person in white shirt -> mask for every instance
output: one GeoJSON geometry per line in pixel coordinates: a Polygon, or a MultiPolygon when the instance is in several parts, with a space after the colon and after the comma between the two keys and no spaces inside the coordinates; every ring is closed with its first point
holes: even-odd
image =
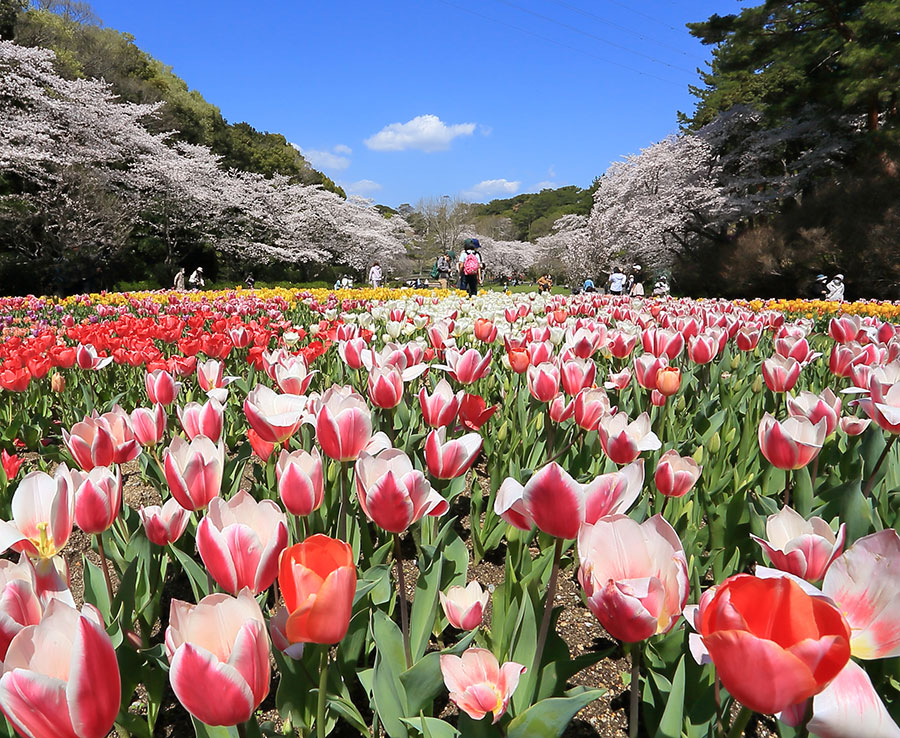
{"type": "Polygon", "coordinates": [[[610,275],[608,281],[608,293],[615,295],[622,295],[627,279],[626,275],[620,271],[619,267],[614,267],[613,271],[610,275]]]}
{"type": "Polygon", "coordinates": [[[635,265],[633,274],[630,281],[631,282],[630,293],[633,296],[644,296],[644,288],[641,279],[641,265],[635,265]]]}
{"type": "Polygon", "coordinates": [[[372,287],[376,289],[380,287],[383,279],[383,273],[379,263],[375,262],[369,270],[368,279],[372,287]]]}
{"type": "Polygon", "coordinates": [[[842,302],[844,299],[845,286],[843,280],[844,278],[842,274],[838,274],[826,285],[828,292],[825,300],[842,302]]]}
{"type": "Polygon", "coordinates": [[[189,278],[190,285],[194,288],[202,288],[205,286],[205,282],[202,267],[197,267],[192,273],[189,278]]]}

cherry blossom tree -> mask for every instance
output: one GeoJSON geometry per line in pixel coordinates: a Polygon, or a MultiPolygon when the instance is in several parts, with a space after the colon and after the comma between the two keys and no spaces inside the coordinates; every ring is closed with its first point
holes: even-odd
{"type": "Polygon", "coordinates": [[[567,214],[556,220],[551,229],[551,233],[536,240],[535,267],[542,273],[557,273],[564,271],[569,280],[576,283],[582,281],[584,277],[594,275],[596,268],[588,264],[589,242],[588,217],[583,215],[567,214]]]}

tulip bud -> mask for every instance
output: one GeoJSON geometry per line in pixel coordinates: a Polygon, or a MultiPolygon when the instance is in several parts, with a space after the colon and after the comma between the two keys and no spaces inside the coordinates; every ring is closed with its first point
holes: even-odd
{"type": "Polygon", "coordinates": [[[725,436],[725,441],[729,446],[733,442],[736,435],[736,428],[732,426],[726,431],[725,436]]]}
{"type": "Polygon", "coordinates": [[[504,421],[497,433],[497,439],[501,444],[505,441],[508,431],[508,426],[507,421],[504,421]]]}
{"type": "Polygon", "coordinates": [[[536,422],[536,428],[538,432],[542,432],[544,425],[544,414],[542,413],[537,415],[536,422]]]}
{"type": "Polygon", "coordinates": [[[694,453],[692,457],[697,463],[702,465],[703,461],[704,454],[704,450],[702,446],[698,446],[694,453]]]}
{"type": "Polygon", "coordinates": [[[683,395],[680,395],[676,403],[675,408],[676,412],[681,413],[686,409],[686,401],[683,395]]]}
{"type": "Polygon", "coordinates": [[[666,396],[658,390],[654,389],[651,393],[651,404],[657,407],[663,407],[666,402],[666,396]]]}
{"type": "Polygon", "coordinates": [[[58,373],[54,373],[51,378],[51,389],[53,392],[60,393],[64,392],[66,387],[66,379],[62,374],[58,373]]]}
{"type": "Polygon", "coordinates": [[[763,384],[763,376],[758,374],[755,378],[751,386],[751,390],[754,394],[758,394],[762,392],[763,384]]]}
{"type": "Polygon", "coordinates": [[[708,445],[709,449],[712,454],[717,454],[721,447],[721,442],[720,435],[716,431],[710,440],[708,445]]]}
{"type": "Polygon", "coordinates": [[[732,370],[736,370],[740,367],[741,361],[741,355],[737,353],[732,359],[730,363],[730,367],[732,370]]]}

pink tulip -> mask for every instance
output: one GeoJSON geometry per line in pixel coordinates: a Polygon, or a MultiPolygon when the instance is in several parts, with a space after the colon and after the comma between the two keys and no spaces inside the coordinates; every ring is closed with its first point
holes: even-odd
{"type": "Polygon", "coordinates": [[[798,361],[790,357],[784,357],[776,354],[769,358],[764,360],[762,364],[762,374],[768,388],[774,392],[787,392],[793,389],[800,375],[801,365],[798,361]]]}
{"type": "Polygon", "coordinates": [[[548,341],[532,341],[527,348],[527,353],[531,366],[537,366],[543,363],[548,362],[552,363],[553,359],[554,347],[552,343],[548,341]]]}
{"type": "Polygon", "coordinates": [[[593,524],[605,516],[620,514],[625,514],[640,495],[644,479],[644,459],[639,459],[620,470],[599,476],[584,486],[585,500],[584,523],[593,524]]]}
{"type": "Polygon", "coordinates": [[[649,416],[646,412],[637,417],[634,421],[630,421],[625,413],[621,412],[612,415],[607,415],[601,418],[597,428],[603,450],[612,461],[617,464],[626,464],[635,460],[643,451],[656,450],[661,447],[661,443],[651,429],[649,416]]]}
{"type": "Polygon", "coordinates": [[[719,348],[719,340],[716,336],[705,333],[696,336],[689,339],[688,344],[688,355],[691,361],[700,365],[709,363],[718,356],[719,348]]]}
{"type": "Polygon", "coordinates": [[[222,434],[224,422],[224,408],[216,399],[210,399],[204,404],[190,402],[184,408],[178,407],[177,414],[188,439],[192,439],[199,435],[205,436],[215,443],[219,441],[222,434]]]}
{"type": "Polygon", "coordinates": [[[324,453],[330,458],[341,461],[354,461],[369,443],[372,437],[372,425],[370,411],[364,399],[350,387],[340,387],[335,385],[322,395],[316,417],[316,437],[324,453]]]}
{"type": "Polygon", "coordinates": [[[829,320],[828,335],[838,343],[842,344],[857,340],[861,331],[861,321],[858,316],[845,314],[829,320]]]}
{"type": "Polygon", "coordinates": [[[610,390],[614,389],[619,390],[625,389],[631,381],[632,377],[632,372],[630,368],[626,367],[621,371],[617,373],[610,370],[608,376],[608,381],[604,383],[604,387],[610,390]]]}
{"type": "Polygon", "coordinates": [[[826,573],[822,587],[824,594],[836,602],[851,626],[851,650],[853,655],[861,659],[891,658],[900,655],[900,578],[896,575],[900,567],[900,537],[895,529],[886,529],[859,539],[830,565],[826,573]]]}
{"type": "Polygon", "coordinates": [[[439,596],[441,605],[448,620],[453,627],[465,631],[470,631],[481,625],[490,596],[488,592],[482,589],[478,582],[473,580],[466,586],[451,586],[446,593],[440,591],[439,596]]]}
{"type": "Polygon", "coordinates": [[[552,399],[548,405],[548,414],[551,420],[558,424],[574,416],[574,399],[567,399],[563,393],[559,393],[552,399]]]}
{"type": "Polygon", "coordinates": [[[783,336],[775,339],[774,346],[776,354],[786,358],[793,358],[803,366],[818,358],[821,354],[813,352],[809,344],[808,339],[804,336],[783,336]]]}
{"type": "Polygon", "coordinates": [[[868,383],[869,396],[858,401],[860,406],[869,417],[883,430],[892,434],[900,434],[900,359],[890,364],[877,368],[873,371],[868,383]]]}
{"type": "Polygon", "coordinates": [[[837,536],[822,518],[812,517],[807,521],[790,507],[784,507],[780,512],[769,516],[766,525],[767,541],[751,534],[751,538],[759,544],[768,556],[774,567],[811,582],[819,581],[824,577],[827,570],[842,552],[845,535],[845,525],[841,523],[837,536]]]}
{"type": "Polygon", "coordinates": [[[489,374],[492,355],[492,351],[488,350],[483,357],[477,349],[472,348],[462,353],[455,349],[447,349],[445,357],[447,364],[446,368],[453,379],[463,385],[469,385],[489,374]]]}
{"type": "Polygon", "coordinates": [[[614,357],[621,359],[626,358],[633,351],[637,341],[637,336],[633,334],[629,334],[619,330],[613,330],[609,332],[607,340],[607,348],[614,357]]]}
{"type": "MultiPolygon", "coordinates": [[[[807,726],[809,734],[822,738],[846,738],[850,736],[864,736],[868,738],[900,738],[900,727],[894,722],[864,669],[851,659],[833,681],[821,692],[813,697],[812,717],[807,726]]],[[[806,715],[798,715],[797,725],[806,715]]],[[[798,705],[805,710],[807,702],[798,705]]],[[[787,722],[783,713],[781,720],[787,722]]]]}
{"type": "Polygon", "coordinates": [[[252,335],[243,324],[231,327],[227,330],[227,334],[235,348],[246,348],[252,341],[252,335]]]}
{"type": "Polygon", "coordinates": [[[757,346],[760,340],[762,333],[762,328],[759,326],[746,326],[738,330],[735,339],[737,347],[740,351],[746,352],[753,351],[757,346]]]}
{"type": "Polygon", "coordinates": [[[582,390],[574,399],[574,417],[577,425],[587,431],[596,430],[601,420],[612,411],[607,393],[601,388],[590,388],[582,390]]]}
{"type": "Polygon", "coordinates": [[[465,394],[462,390],[454,394],[450,385],[445,379],[441,379],[436,386],[432,394],[428,395],[426,388],[422,388],[418,395],[422,411],[423,419],[426,424],[433,428],[445,427],[451,424],[456,418],[459,408],[459,404],[465,394]]]}
{"type": "Polygon", "coordinates": [[[655,484],[660,493],[668,497],[682,497],[693,488],[700,476],[702,469],[693,458],[681,456],[673,449],[663,454],[658,463],[654,477],[655,484]]]}
{"type": "Polygon", "coordinates": [[[164,546],[178,540],[184,532],[190,519],[190,511],[182,507],[174,497],[167,500],[162,506],[153,506],[141,507],[138,512],[147,538],[153,543],[160,546],[164,546]]]}
{"type": "Polygon", "coordinates": [[[18,563],[5,559],[0,559],[0,661],[5,660],[9,645],[14,637],[25,627],[37,625],[42,619],[44,605],[38,593],[38,587],[34,569],[26,556],[18,563]]]}
{"type": "Polygon", "coordinates": [[[841,412],[842,400],[828,387],[820,396],[808,391],[802,391],[796,396],[787,396],[787,408],[790,415],[806,417],[815,425],[819,420],[824,418],[826,422],[826,436],[830,436],[837,428],[841,412]]]}
{"type": "Polygon", "coordinates": [[[559,371],[556,366],[548,362],[544,362],[536,366],[529,366],[527,370],[527,384],[529,391],[534,398],[540,402],[548,402],[553,399],[559,391],[560,378],[559,371]]]}
{"type": "Polygon", "coordinates": [[[480,648],[470,648],[463,652],[461,657],[449,654],[440,655],[441,672],[451,700],[461,710],[474,720],[481,720],[490,711],[493,715],[493,723],[496,723],[505,712],[511,697],[518,685],[519,680],[526,667],[515,662],[507,662],[500,666],[497,660],[489,650],[480,648]]]}
{"type": "Polygon", "coordinates": [[[141,446],[152,446],[158,444],[165,436],[167,420],[166,412],[162,405],[157,404],[152,408],[136,408],[130,415],[130,419],[134,437],[141,446]]]}
{"type": "Polygon", "coordinates": [[[161,369],[157,369],[153,371],[145,374],[145,386],[148,397],[152,404],[160,404],[166,406],[172,404],[181,386],[180,382],[176,382],[170,373],[161,369]]]}
{"type": "Polygon", "coordinates": [[[852,341],[845,344],[835,344],[832,349],[829,359],[829,371],[836,376],[843,377],[849,377],[854,367],[861,364],[864,360],[863,348],[859,343],[852,341]]]}
{"type": "Polygon", "coordinates": [[[437,479],[454,479],[465,474],[474,462],[482,447],[483,439],[478,433],[469,433],[457,439],[446,440],[446,428],[441,428],[429,432],[424,446],[426,465],[430,474],[437,479]]]}
{"type": "Polygon", "coordinates": [[[293,515],[306,516],[321,507],[324,497],[324,481],[322,460],[318,450],[314,448],[311,453],[301,449],[290,453],[283,448],[275,469],[278,482],[279,495],[286,509],[293,515]]]}
{"type": "Polygon", "coordinates": [[[268,694],[270,674],[270,651],[265,622],[258,604],[248,590],[242,590],[236,598],[222,593],[206,596],[196,605],[173,599],[171,603],[169,623],[165,636],[166,650],[170,666],[169,678],[175,695],[188,712],[204,724],[218,726],[231,726],[247,721],[268,694]]]}
{"type": "Polygon", "coordinates": [[[216,389],[224,388],[233,378],[224,376],[224,364],[220,361],[213,359],[203,362],[198,362],[196,369],[198,383],[201,389],[205,392],[209,392],[216,389]]]}
{"type": "Polygon", "coordinates": [[[82,369],[99,370],[110,364],[113,360],[113,356],[100,357],[94,346],[90,344],[83,345],[79,344],[76,350],[76,364],[82,369]]]}
{"type": "Polygon", "coordinates": [[[225,453],[222,441],[216,444],[204,436],[196,436],[189,444],[177,435],[163,453],[163,462],[166,481],[173,496],[183,508],[193,511],[204,509],[214,497],[218,496],[220,492],[225,462],[225,453]]]}
{"type": "Polygon", "coordinates": [[[108,466],[114,463],[119,464],[126,463],[137,457],[141,450],[130,426],[130,419],[122,412],[113,411],[99,416],[95,414],[74,425],[70,434],[63,430],[63,440],[76,462],[83,470],[88,471],[96,466],[108,466]]]}
{"type": "Polygon", "coordinates": [[[441,516],[447,512],[449,505],[430,485],[421,471],[415,470],[406,454],[397,449],[389,449],[376,456],[361,452],[355,466],[356,489],[361,508],[367,517],[378,526],[391,533],[401,533],[424,516],[441,516]]]}
{"type": "Polygon", "coordinates": [[[279,394],[264,385],[258,385],[248,395],[244,402],[244,412],[251,427],[262,440],[272,443],[282,443],[293,435],[302,423],[306,406],[306,397],[290,394],[279,394]]]}
{"type": "Polygon", "coordinates": [[[626,642],[636,642],[673,629],[686,605],[689,589],[687,561],[680,541],[674,529],[658,514],[641,524],[621,514],[600,519],[595,525],[585,524],[578,537],[578,551],[580,562],[578,577],[587,598],[588,607],[612,636],[626,642]]]}
{"type": "Polygon", "coordinates": [[[384,409],[393,409],[399,405],[403,397],[403,376],[401,370],[395,366],[390,365],[382,367],[375,367],[370,371],[367,384],[369,400],[376,407],[384,409]]]}
{"type": "Polygon", "coordinates": [[[339,356],[350,369],[358,370],[364,367],[363,356],[368,349],[368,345],[363,337],[358,337],[349,340],[340,342],[338,348],[339,356]]]}
{"type": "Polygon", "coordinates": [[[652,390],[657,388],[657,375],[660,370],[668,366],[668,360],[664,357],[657,357],[652,354],[646,353],[634,358],[634,373],[638,383],[643,388],[652,390]]]}
{"type": "Polygon", "coordinates": [[[758,438],[761,450],[765,458],[777,468],[785,470],[799,469],[807,465],[820,452],[826,436],[826,422],[824,418],[814,425],[807,418],[794,416],[780,422],[767,412],[761,420],[758,431],[758,438]]]}
{"type": "Polygon", "coordinates": [[[278,557],[287,544],[287,523],[283,513],[273,500],[256,501],[246,490],[241,490],[226,503],[221,497],[215,497],[210,501],[208,511],[198,526],[196,540],[198,550],[207,569],[213,578],[225,591],[235,594],[246,587],[254,596],[269,587],[275,579],[278,569],[278,557]]]}
{"type": "Polygon", "coordinates": [[[288,394],[301,395],[305,394],[316,371],[309,371],[305,361],[300,357],[295,357],[293,361],[277,363],[274,367],[274,379],[281,391],[288,394]]]}
{"type": "Polygon", "coordinates": [[[606,339],[606,327],[599,323],[594,329],[584,328],[579,328],[574,331],[567,332],[565,344],[578,359],[588,359],[601,348],[606,339]]]}
{"type": "Polygon", "coordinates": [[[0,683],[0,708],[19,733],[30,738],[104,738],[112,728],[120,707],[121,693],[120,673],[112,641],[106,632],[101,615],[92,605],[85,604],[81,612],[55,598],[49,604],[40,623],[23,629],[12,639],[3,662],[4,673],[0,683]]]}
{"type": "Polygon", "coordinates": [[[64,463],[57,467],[54,478],[41,471],[33,471],[23,477],[13,495],[11,507],[13,521],[0,521],[0,552],[10,549],[44,559],[50,558],[64,548],[71,534],[74,520],[74,489],[69,477],[69,471],[64,463]]]}
{"type": "Polygon", "coordinates": [[[849,436],[856,436],[860,435],[868,428],[872,421],[867,418],[860,418],[853,416],[842,416],[839,421],[839,426],[842,432],[849,436]]]}
{"type": "Polygon", "coordinates": [[[660,328],[651,328],[643,331],[641,338],[643,348],[645,352],[657,357],[664,357],[670,361],[678,357],[684,348],[685,342],[684,336],[678,332],[660,328]]]}
{"type": "Polygon", "coordinates": [[[562,387],[566,394],[573,397],[577,395],[582,389],[593,386],[596,375],[596,365],[591,359],[581,359],[575,358],[561,363],[560,376],[562,387]]]}
{"type": "Polygon", "coordinates": [[[114,471],[107,467],[96,467],[89,472],[81,474],[82,480],[75,493],[74,517],[76,525],[86,534],[98,534],[110,528],[120,512],[122,505],[122,481],[118,467],[114,471]]]}

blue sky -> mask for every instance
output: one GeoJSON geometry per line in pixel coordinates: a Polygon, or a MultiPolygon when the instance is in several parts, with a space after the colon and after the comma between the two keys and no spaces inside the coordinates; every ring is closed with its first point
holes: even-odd
{"type": "Polygon", "coordinates": [[[743,4],[733,0],[381,0],[239,2],[232,0],[156,0],[152,3],[92,0],[93,8],[105,24],[134,35],[139,46],[168,65],[233,122],[245,120],[258,129],[282,133],[318,167],[349,190],[392,206],[447,194],[477,201],[570,184],[586,187],[616,159],[650,144],[677,130],[676,111],[693,108],[687,85],[697,82],[696,68],[709,59],[709,51],[689,36],[684,23],[740,10],[743,4]]]}

